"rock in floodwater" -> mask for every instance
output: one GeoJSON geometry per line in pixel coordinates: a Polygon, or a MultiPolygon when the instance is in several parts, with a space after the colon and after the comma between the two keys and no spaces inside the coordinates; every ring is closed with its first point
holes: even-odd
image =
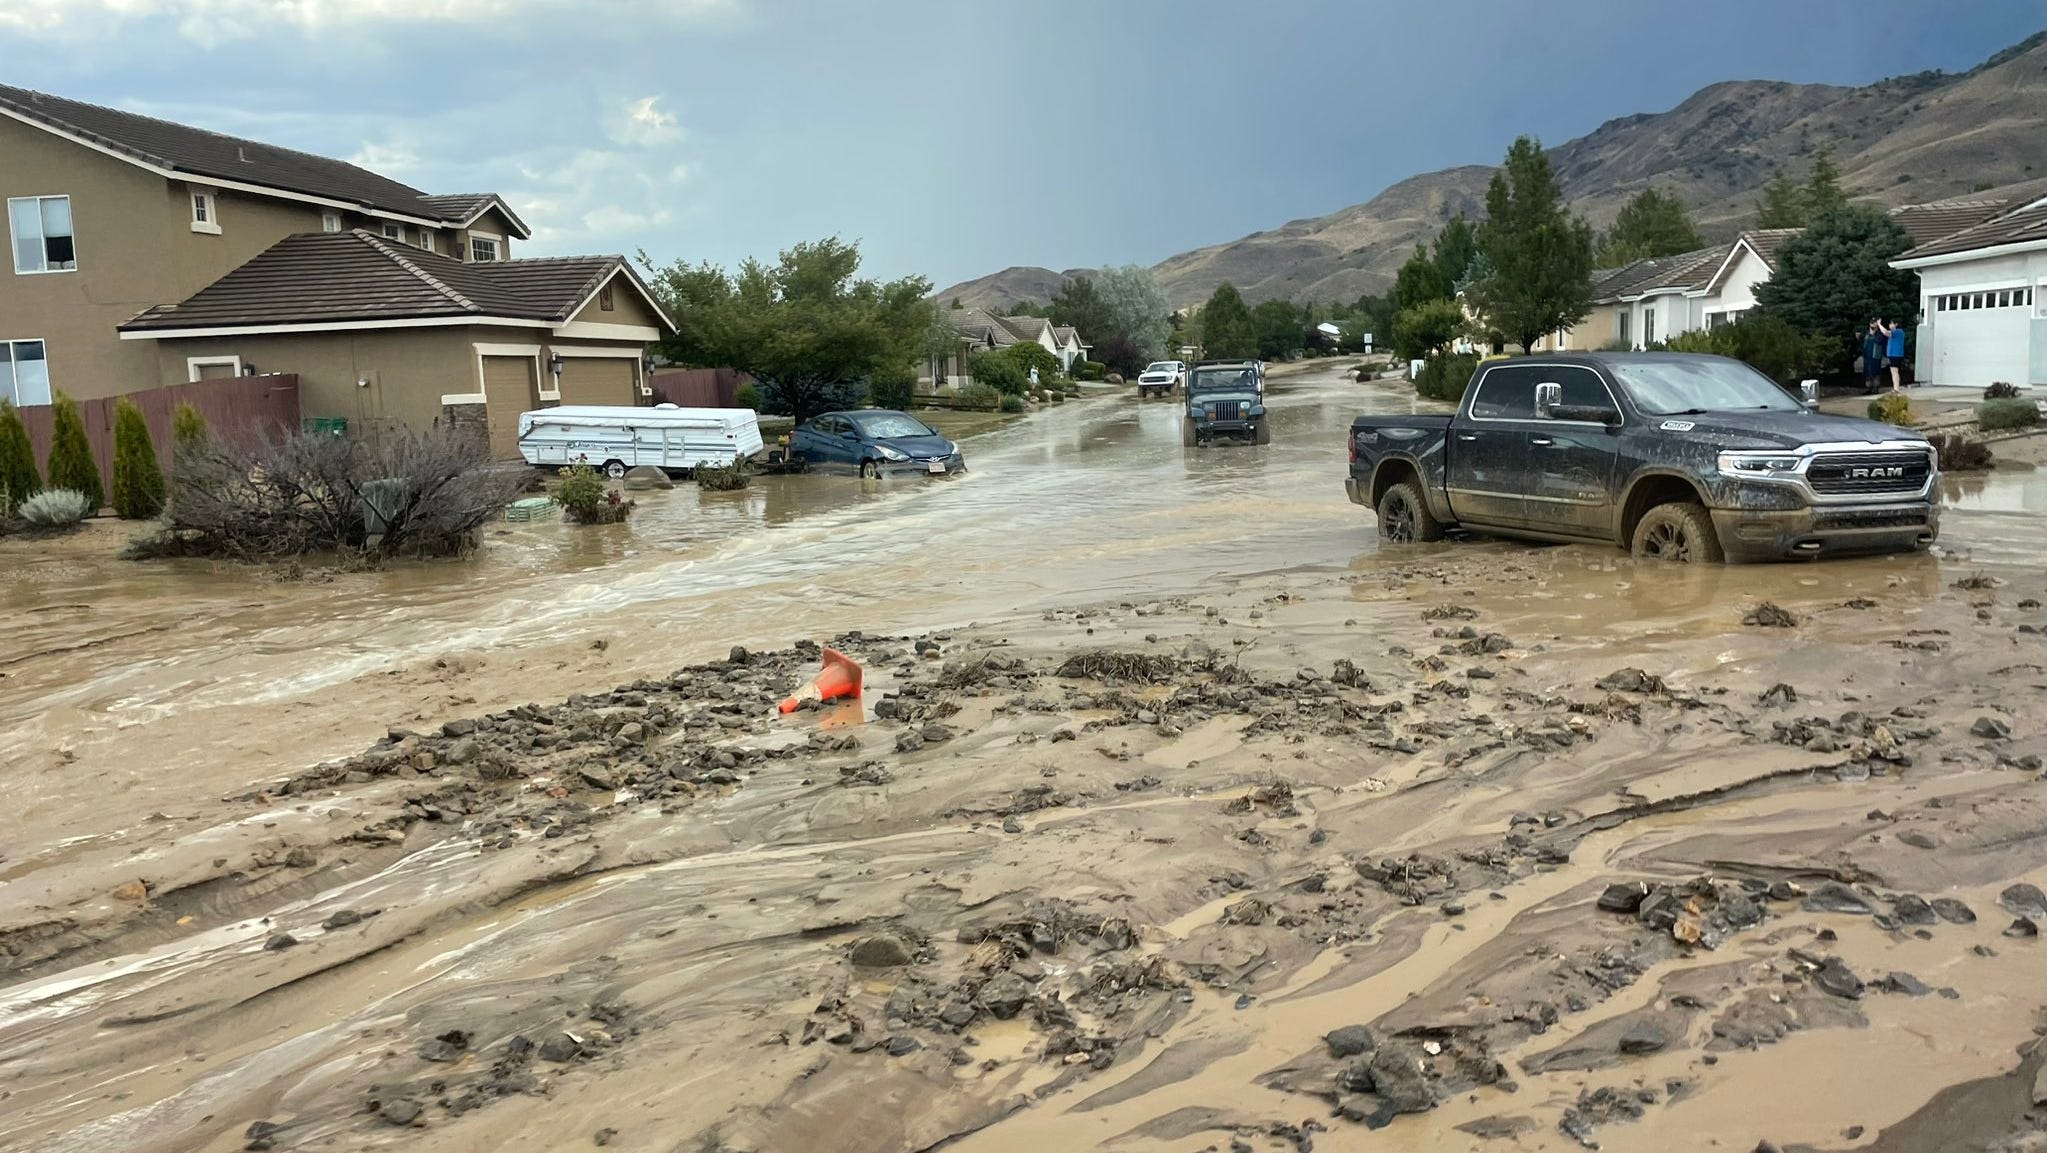
{"type": "Polygon", "coordinates": [[[1976,915],[1968,905],[1958,899],[1942,897],[1932,900],[1930,904],[1935,913],[1943,919],[1954,924],[1969,924],[1977,920],[1976,915]]]}
{"type": "Polygon", "coordinates": [[[1667,1047],[1671,1040],[1667,1031],[1654,1022],[1642,1021],[1633,1025],[1623,1033],[1618,1042],[1619,1051],[1625,1054],[1645,1054],[1657,1052],[1667,1047]]]}
{"type": "Polygon", "coordinates": [[[2047,919],[2047,895],[2037,886],[2022,882],[2011,885],[2001,892],[1998,899],[2001,907],[2016,916],[2031,918],[2035,920],[2047,919]]]}
{"type": "Polygon", "coordinates": [[[865,968],[888,968],[905,966],[914,962],[915,954],[909,943],[896,935],[883,933],[862,939],[853,946],[850,959],[854,965],[865,968]]]}
{"type": "Polygon", "coordinates": [[[1352,1025],[1339,1028],[1325,1035],[1324,1041],[1332,1058],[1345,1059],[1374,1049],[1375,1041],[1369,1030],[1364,1025],[1352,1025]]]}
{"type": "Polygon", "coordinates": [[[1803,906],[1810,911],[1859,914],[1873,913],[1873,906],[1864,898],[1840,883],[1826,883],[1806,895],[1803,906]]]}

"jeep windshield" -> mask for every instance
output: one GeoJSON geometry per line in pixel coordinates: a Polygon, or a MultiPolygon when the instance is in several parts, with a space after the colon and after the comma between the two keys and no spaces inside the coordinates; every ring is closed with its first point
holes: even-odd
{"type": "Polygon", "coordinates": [[[1613,364],[1612,369],[1645,413],[1660,416],[1686,415],[1733,411],[1801,411],[1802,405],[1768,377],[1740,362],[1722,360],[1658,359],[1613,364]]]}
{"type": "Polygon", "coordinates": [[[1257,392],[1257,380],[1255,371],[1251,367],[1233,367],[1196,370],[1189,385],[1190,393],[1229,391],[1244,392],[1257,392]]]}

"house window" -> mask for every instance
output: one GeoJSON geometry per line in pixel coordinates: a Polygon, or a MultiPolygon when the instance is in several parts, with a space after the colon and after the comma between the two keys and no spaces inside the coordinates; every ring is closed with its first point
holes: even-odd
{"type": "Polygon", "coordinates": [[[15,271],[19,274],[71,271],[77,269],[70,202],[67,195],[9,198],[8,213],[13,244],[15,271]]]}
{"type": "Polygon", "coordinates": [[[498,238],[472,234],[469,243],[471,261],[482,263],[498,262],[500,258],[500,247],[498,238]]]}
{"type": "Polygon", "coordinates": [[[1644,345],[1653,344],[1655,340],[1655,334],[1656,314],[1653,306],[1644,307],[1642,331],[1644,345]]]}
{"type": "Polygon", "coordinates": [[[221,231],[221,218],[213,206],[213,194],[199,188],[192,188],[192,231],[202,231],[209,236],[218,236],[221,231]]]}
{"type": "Polygon", "coordinates": [[[1626,311],[1619,311],[1617,315],[1617,341],[1624,344],[1629,343],[1630,339],[1630,314],[1626,311]]]}
{"type": "Polygon", "coordinates": [[[322,215],[323,232],[336,233],[342,231],[342,218],[339,213],[327,212],[322,215]]]}
{"type": "Polygon", "coordinates": [[[405,231],[402,225],[386,223],[382,227],[382,233],[385,238],[401,241],[405,239],[405,231]]]}
{"type": "Polygon", "coordinates": [[[614,310],[614,301],[612,287],[608,284],[600,288],[598,295],[598,303],[601,311],[609,312],[614,310]]]}
{"type": "Polygon", "coordinates": [[[1713,311],[1705,314],[1706,330],[1711,331],[1717,329],[1726,322],[1726,313],[1719,311],[1713,311]]]}
{"type": "Polygon", "coordinates": [[[51,404],[51,395],[45,345],[42,340],[0,340],[0,400],[7,400],[19,407],[51,404]]]}
{"type": "Polygon", "coordinates": [[[436,238],[436,232],[420,227],[417,231],[417,246],[425,251],[432,252],[437,251],[436,238]]]}

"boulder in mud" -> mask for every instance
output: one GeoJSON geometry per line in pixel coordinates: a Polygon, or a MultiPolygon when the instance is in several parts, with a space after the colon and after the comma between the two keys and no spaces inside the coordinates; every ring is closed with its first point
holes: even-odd
{"type": "Polygon", "coordinates": [[[855,943],[849,957],[855,966],[866,968],[890,968],[906,966],[914,963],[915,953],[910,943],[895,934],[883,933],[867,937],[855,943]]]}
{"type": "Polygon", "coordinates": [[[1875,911],[1868,901],[1844,885],[1837,883],[1828,883],[1818,887],[1806,896],[1802,906],[1809,911],[1858,914],[1868,914],[1875,911]]]}
{"type": "Polygon", "coordinates": [[[409,1098],[402,1097],[382,1102],[378,1110],[378,1116],[387,1123],[395,1126],[408,1127],[417,1124],[424,1110],[420,1103],[409,1098]]]}
{"type": "Polygon", "coordinates": [[[1323,1037],[1331,1058],[1344,1059],[1368,1052],[1374,1048],[1375,1041],[1370,1031],[1364,1025],[1349,1025],[1332,1031],[1323,1037]]]}
{"type": "Polygon", "coordinates": [[[585,1040],[575,1034],[564,1031],[554,1033],[541,1042],[537,1051],[541,1059],[556,1063],[566,1063],[574,1060],[586,1051],[585,1040]]]}
{"type": "Polygon", "coordinates": [[[1628,914],[1635,914],[1648,894],[1648,888],[1645,883],[1637,881],[1609,885],[1598,898],[1597,907],[1604,911],[1628,914]]]}
{"type": "Polygon", "coordinates": [[[1824,991],[1835,996],[1847,999],[1859,999],[1866,988],[1865,984],[1846,964],[1836,957],[1829,957],[1824,960],[1813,974],[1814,983],[1824,991]]]}
{"type": "Polygon", "coordinates": [[[1976,915],[1968,905],[1958,899],[1944,897],[1932,900],[1929,905],[1938,916],[1952,924],[1969,924],[1976,921],[1976,915]]]}
{"type": "Polygon", "coordinates": [[[279,951],[293,947],[299,944],[298,939],[288,932],[279,932],[266,939],[263,948],[267,951],[279,951]]]}
{"type": "Polygon", "coordinates": [[[1661,678],[1634,667],[1629,667],[1612,672],[1595,683],[1595,687],[1604,691],[1651,694],[1664,691],[1665,685],[1661,678]]]}
{"type": "Polygon", "coordinates": [[[1798,626],[1797,618],[1787,610],[1771,602],[1766,601],[1760,603],[1743,617],[1742,623],[1747,626],[1756,627],[1791,628],[1798,626]]]}
{"type": "Polygon", "coordinates": [[[2016,916],[2031,918],[2036,921],[2047,918],[2047,895],[2037,886],[2022,882],[2011,885],[2001,892],[1998,899],[2000,906],[2016,916]]]}
{"type": "Polygon", "coordinates": [[[1983,716],[1976,719],[1969,730],[1971,735],[1982,739],[2002,741],[2009,738],[2011,730],[2006,722],[1990,716],[1983,716]]]}
{"type": "Polygon", "coordinates": [[[1397,1115],[1427,1112],[1435,1107],[1436,1100],[1430,1087],[1422,1050],[1418,1045],[1402,1041],[1393,1042],[1379,1048],[1368,1063],[1373,1093],[1378,1097],[1379,1109],[1365,1119],[1369,1128],[1385,1127],[1397,1115]]]}
{"type": "Polygon", "coordinates": [[[630,468],[625,474],[622,484],[623,488],[630,491],[665,490],[674,488],[674,482],[662,468],[650,465],[641,465],[630,468]]]}
{"type": "Polygon", "coordinates": [[[1622,1054],[1639,1055],[1657,1052],[1667,1047],[1671,1041],[1669,1034],[1663,1027],[1652,1021],[1640,1021],[1629,1027],[1618,1039],[1618,1049],[1622,1054]]]}
{"type": "Polygon", "coordinates": [[[1006,971],[997,974],[984,983],[977,996],[977,1003],[997,1019],[1013,1019],[1032,998],[1032,986],[1016,974],[1006,971]]]}

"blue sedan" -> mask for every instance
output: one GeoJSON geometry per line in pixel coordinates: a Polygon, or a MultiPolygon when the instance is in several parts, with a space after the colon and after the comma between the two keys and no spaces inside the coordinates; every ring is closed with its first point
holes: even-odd
{"type": "Polygon", "coordinates": [[[890,410],[873,409],[825,413],[794,429],[790,444],[790,460],[801,468],[853,472],[871,478],[891,473],[944,475],[965,470],[964,460],[958,446],[909,414],[890,410]]]}

